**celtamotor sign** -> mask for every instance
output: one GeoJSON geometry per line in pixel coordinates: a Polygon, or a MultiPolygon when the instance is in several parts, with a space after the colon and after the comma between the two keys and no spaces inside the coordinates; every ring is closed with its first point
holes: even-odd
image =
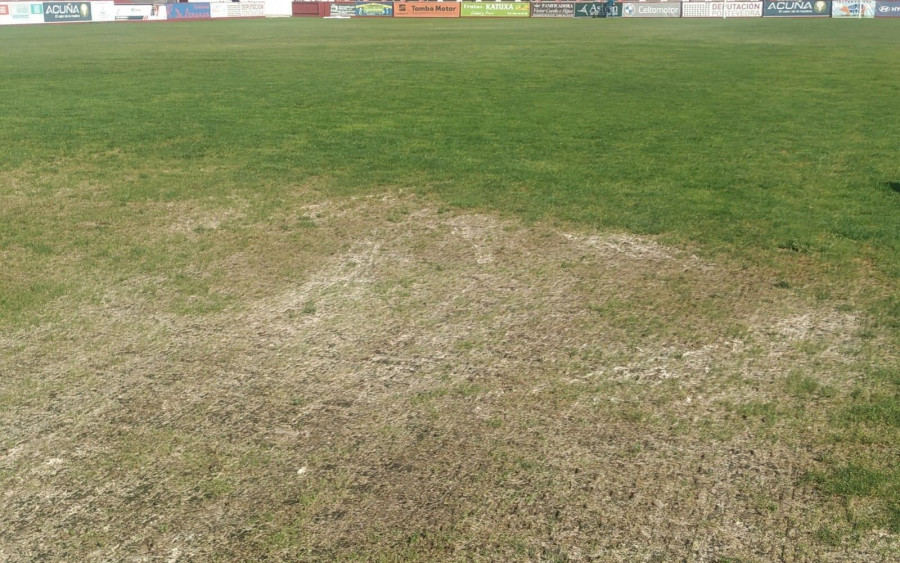
{"type": "Polygon", "coordinates": [[[769,0],[764,3],[763,14],[764,17],[829,17],[831,12],[831,0],[798,0],[786,1],[782,0],[774,1],[769,0]]]}
{"type": "Polygon", "coordinates": [[[393,2],[393,14],[394,18],[401,17],[430,18],[456,18],[460,16],[460,3],[456,2],[393,2]]]}
{"type": "Polygon", "coordinates": [[[84,22],[91,21],[91,6],[89,2],[43,2],[44,21],[48,23],[61,22],[84,22]]]}
{"type": "Polygon", "coordinates": [[[900,1],[882,1],[878,0],[876,4],[875,15],[876,18],[889,17],[900,17],[900,1]]]}
{"type": "Polygon", "coordinates": [[[624,3],[622,10],[622,17],[657,18],[677,18],[681,17],[681,3],[624,3]]]}
{"type": "Polygon", "coordinates": [[[529,3],[519,2],[463,2],[461,5],[461,17],[524,17],[526,18],[530,16],[530,8],[529,3]]]}

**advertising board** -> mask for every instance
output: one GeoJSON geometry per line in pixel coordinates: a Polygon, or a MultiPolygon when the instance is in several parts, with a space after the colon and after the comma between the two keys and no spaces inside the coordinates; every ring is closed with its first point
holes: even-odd
{"type": "Polygon", "coordinates": [[[831,16],[838,19],[849,18],[861,18],[865,19],[874,18],[877,4],[876,0],[834,0],[832,3],[832,9],[831,16]]]}
{"type": "Polygon", "coordinates": [[[158,21],[166,19],[166,5],[142,5],[132,4],[130,5],[116,5],[115,20],[120,21],[158,21]]]}
{"type": "Polygon", "coordinates": [[[677,18],[681,17],[681,3],[624,3],[622,9],[622,17],[655,18],[677,18]]]}
{"type": "Polygon", "coordinates": [[[44,23],[73,22],[86,22],[91,21],[91,6],[89,2],[43,2],[44,23]]]}
{"type": "Polygon", "coordinates": [[[44,23],[44,17],[43,6],[41,3],[19,2],[5,2],[0,5],[0,25],[35,24],[44,23]]]}
{"type": "Polygon", "coordinates": [[[579,18],[587,17],[594,18],[619,17],[621,14],[621,4],[614,4],[611,8],[606,2],[577,2],[575,5],[575,12],[574,17],[579,18]]]}
{"type": "Polygon", "coordinates": [[[398,18],[402,17],[425,18],[456,18],[460,16],[460,2],[393,2],[393,17],[398,18]]]}
{"type": "Polygon", "coordinates": [[[575,11],[575,4],[571,2],[536,2],[531,4],[531,17],[540,18],[570,18],[574,17],[575,11]]]}
{"type": "Polygon", "coordinates": [[[752,1],[748,2],[686,2],[682,4],[682,18],[752,18],[761,17],[763,8],[763,2],[759,1],[752,1]]]}
{"type": "Polygon", "coordinates": [[[98,1],[91,2],[92,17],[92,21],[97,22],[110,22],[115,21],[116,8],[114,2],[110,0],[98,1]]]}
{"type": "Polygon", "coordinates": [[[799,0],[787,1],[781,0],[775,1],[769,0],[764,2],[763,17],[829,17],[831,12],[831,4],[830,0],[799,0]]]}
{"type": "Polygon", "coordinates": [[[393,14],[393,4],[390,2],[357,2],[354,7],[354,15],[358,17],[391,17],[393,14]]]}
{"type": "Polygon", "coordinates": [[[878,0],[876,3],[875,16],[876,18],[889,17],[900,17],[900,1],[886,1],[878,0]]]}
{"type": "Polygon", "coordinates": [[[261,1],[251,1],[247,2],[216,2],[211,4],[210,16],[213,18],[239,18],[262,17],[265,15],[265,3],[261,1]]]}
{"type": "Polygon", "coordinates": [[[461,17],[524,17],[526,18],[530,16],[530,8],[529,3],[519,2],[461,2],[461,17]]]}
{"type": "Polygon", "coordinates": [[[199,3],[170,3],[166,5],[167,19],[172,20],[210,19],[211,15],[211,8],[209,2],[201,2],[199,3]]]}

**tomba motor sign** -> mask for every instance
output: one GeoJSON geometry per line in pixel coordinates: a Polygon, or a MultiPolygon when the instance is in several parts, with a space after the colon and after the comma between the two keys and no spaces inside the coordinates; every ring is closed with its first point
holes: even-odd
{"type": "Polygon", "coordinates": [[[44,17],[44,21],[49,23],[54,22],[66,22],[91,21],[91,5],[87,2],[45,2],[43,5],[44,17]]]}

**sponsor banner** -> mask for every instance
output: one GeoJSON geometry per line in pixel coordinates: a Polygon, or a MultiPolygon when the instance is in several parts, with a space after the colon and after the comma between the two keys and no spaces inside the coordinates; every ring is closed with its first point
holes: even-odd
{"type": "Polygon", "coordinates": [[[887,17],[900,17],[900,1],[882,1],[880,0],[876,2],[875,15],[876,18],[887,17]]]}
{"type": "Polygon", "coordinates": [[[392,17],[393,13],[393,4],[390,2],[359,2],[354,5],[354,15],[361,17],[392,17]]]}
{"type": "Polygon", "coordinates": [[[157,21],[166,19],[166,5],[115,5],[115,19],[118,21],[157,21]]]}
{"type": "Polygon", "coordinates": [[[292,4],[291,0],[264,0],[264,16],[269,17],[290,17],[292,14],[292,4]]]}
{"type": "Polygon", "coordinates": [[[329,7],[329,16],[347,17],[351,17],[356,15],[356,8],[355,4],[343,4],[331,3],[329,7]]]}
{"type": "Polygon", "coordinates": [[[521,2],[462,2],[461,7],[461,17],[530,17],[530,7],[529,3],[521,2]]]}
{"type": "Polygon", "coordinates": [[[621,16],[622,3],[617,3],[612,6],[610,12],[610,6],[604,2],[579,2],[575,4],[575,12],[574,16],[577,18],[585,17],[598,18],[617,17],[621,16]]]}
{"type": "Polygon", "coordinates": [[[111,1],[96,1],[91,3],[92,9],[92,21],[97,22],[108,22],[115,21],[115,6],[114,2],[110,0],[111,1]]]}
{"type": "Polygon", "coordinates": [[[4,4],[0,4],[0,16],[8,16],[9,14],[9,9],[8,5],[4,4]]]}
{"type": "Polygon", "coordinates": [[[172,20],[207,19],[211,19],[211,7],[209,2],[201,2],[199,3],[181,3],[173,4],[171,3],[166,5],[167,19],[172,20]]]}
{"type": "Polygon", "coordinates": [[[44,22],[48,23],[65,22],[87,22],[92,20],[91,13],[91,6],[89,2],[44,2],[43,6],[44,22]]]}
{"type": "Polygon", "coordinates": [[[831,12],[831,4],[830,0],[795,0],[787,1],[781,0],[775,1],[769,0],[764,2],[763,17],[829,17],[831,12]]]}
{"type": "Polygon", "coordinates": [[[750,18],[761,17],[763,8],[763,2],[759,1],[752,1],[748,2],[686,2],[682,4],[682,18],[750,18]]]}
{"type": "Polygon", "coordinates": [[[876,9],[876,0],[864,0],[860,1],[854,0],[834,0],[832,3],[832,10],[831,14],[833,18],[874,18],[876,9]]]}
{"type": "Polygon", "coordinates": [[[0,13],[0,25],[31,24],[35,24],[44,23],[43,3],[15,2],[10,3],[4,3],[0,6],[5,6],[5,13],[0,13]]]}
{"type": "Polygon", "coordinates": [[[564,3],[558,2],[536,2],[531,4],[531,17],[542,18],[551,18],[555,17],[566,18],[572,18],[575,14],[575,3],[568,2],[564,3]]]}
{"type": "Polygon", "coordinates": [[[265,3],[261,1],[253,1],[249,2],[216,2],[210,4],[210,16],[213,18],[238,18],[261,17],[265,16],[265,3]]]}
{"type": "Polygon", "coordinates": [[[455,18],[460,16],[461,7],[459,2],[424,2],[413,1],[409,2],[393,2],[393,17],[442,18],[455,18]]]}
{"type": "Polygon", "coordinates": [[[681,3],[625,3],[622,8],[622,17],[659,18],[677,18],[681,17],[681,3]]]}

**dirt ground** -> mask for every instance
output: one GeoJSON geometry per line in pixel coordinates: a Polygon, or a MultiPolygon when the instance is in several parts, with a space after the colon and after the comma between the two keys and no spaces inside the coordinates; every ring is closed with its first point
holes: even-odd
{"type": "MultiPolygon", "coordinates": [[[[199,312],[173,311],[167,273],[108,282],[94,303],[53,302],[56,319],[0,337],[0,561],[400,560],[745,561],[886,561],[897,555],[898,539],[882,530],[870,530],[852,546],[822,542],[817,533],[844,510],[803,479],[827,453],[828,396],[791,397],[785,390],[799,376],[840,392],[862,375],[858,363],[860,313],[825,302],[807,302],[766,274],[735,263],[715,263],[645,237],[595,233],[443,209],[413,196],[396,196],[322,201],[283,221],[308,233],[294,250],[286,237],[275,253],[235,253],[208,267],[227,274],[211,290],[229,298],[222,309],[199,312]]],[[[228,236],[228,224],[241,220],[241,209],[212,210],[177,208],[162,230],[200,237],[228,236]]],[[[270,238],[285,225],[254,226],[270,238]]]]}

